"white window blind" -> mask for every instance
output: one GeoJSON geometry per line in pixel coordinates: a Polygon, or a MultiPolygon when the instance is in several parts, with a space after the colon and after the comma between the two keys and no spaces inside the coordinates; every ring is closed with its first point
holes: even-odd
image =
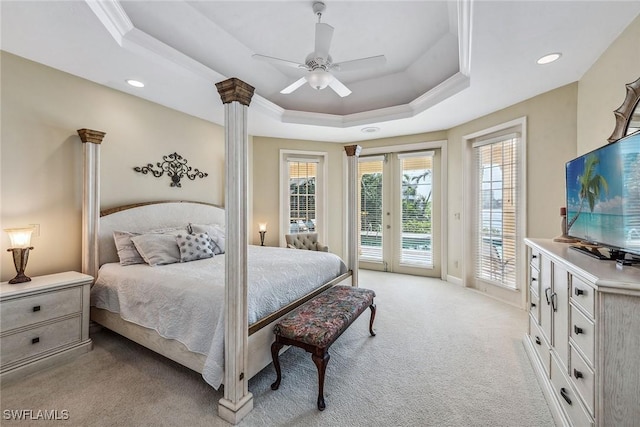
{"type": "Polygon", "coordinates": [[[318,160],[295,157],[288,157],[287,159],[289,194],[289,229],[287,233],[316,232],[317,218],[316,206],[317,196],[318,160]]]}
{"type": "Polygon", "coordinates": [[[359,243],[360,258],[364,261],[383,262],[383,256],[382,246],[383,242],[383,230],[382,226],[383,214],[383,169],[385,156],[372,156],[368,157],[359,157],[358,166],[360,213],[360,224],[359,228],[360,232],[359,243]]]}
{"type": "Polygon", "coordinates": [[[520,144],[520,136],[516,132],[475,142],[472,146],[474,151],[476,170],[476,262],[475,275],[477,279],[485,280],[516,289],[516,262],[518,255],[517,215],[519,198],[517,192],[520,173],[518,163],[520,144]]]}

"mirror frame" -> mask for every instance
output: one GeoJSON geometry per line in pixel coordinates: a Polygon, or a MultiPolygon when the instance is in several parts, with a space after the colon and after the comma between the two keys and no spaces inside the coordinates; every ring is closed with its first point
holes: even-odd
{"type": "Polygon", "coordinates": [[[636,81],[626,84],[626,96],[622,105],[616,110],[614,112],[616,123],[613,133],[608,139],[609,143],[612,143],[625,136],[628,128],[628,124],[634,111],[640,100],[640,77],[636,81]]]}

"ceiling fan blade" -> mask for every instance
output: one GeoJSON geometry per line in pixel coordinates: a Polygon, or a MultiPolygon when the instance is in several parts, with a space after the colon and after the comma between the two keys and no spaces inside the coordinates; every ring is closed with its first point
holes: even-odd
{"type": "Polygon", "coordinates": [[[281,65],[296,68],[302,68],[306,69],[307,67],[306,65],[298,63],[291,61],[281,59],[267,56],[258,54],[255,54],[251,56],[255,59],[271,63],[277,65],[281,65]]]}
{"type": "Polygon", "coordinates": [[[325,23],[316,23],[315,46],[315,51],[316,55],[320,56],[326,59],[328,56],[334,29],[333,27],[325,23]]]}
{"type": "Polygon", "coordinates": [[[352,92],[342,83],[334,76],[334,77],[330,83],[329,82],[329,87],[330,87],[341,97],[345,97],[351,94],[352,92]]]}
{"type": "Polygon", "coordinates": [[[279,92],[282,94],[287,94],[291,93],[303,85],[307,82],[307,80],[306,76],[305,76],[296,81],[279,92]]]}
{"type": "Polygon", "coordinates": [[[352,60],[342,62],[333,64],[331,69],[339,71],[349,71],[363,68],[380,66],[386,63],[386,59],[384,55],[379,55],[370,57],[352,60]]]}

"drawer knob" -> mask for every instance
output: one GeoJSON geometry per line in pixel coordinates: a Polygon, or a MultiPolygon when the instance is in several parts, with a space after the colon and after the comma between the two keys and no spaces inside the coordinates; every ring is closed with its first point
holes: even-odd
{"type": "Polygon", "coordinates": [[[531,258],[533,259],[537,259],[537,255],[533,254],[532,254],[531,258]]]}
{"type": "Polygon", "coordinates": [[[579,327],[576,325],[574,325],[574,330],[575,334],[581,334],[583,333],[583,329],[579,327]]]}
{"type": "Polygon", "coordinates": [[[570,405],[572,404],[572,402],[565,388],[561,388],[560,391],[561,396],[563,397],[566,402],[570,405]]]}
{"type": "Polygon", "coordinates": [[[531,306],[532,308],[536,307],[536,304],[532,302],[531,301],[531,306]]]}
{"type": "Polygon", "coordinates": [[[39,337],[36,337],[32,339],[31,342],[32,344],[36,344],[40,341],[39,337]]]}
{"type": "Polygon", "coordinates": [[[574,292],[576,296],[584,295],[584,291],[582,289],[576,288],[575,288],[574,292]]]}
{"type": "Polygon", "coordinates": [[[574,377],[578,379],[578,378],[582,378],[584,377],[581,371],[578,371],[578,370],[574,368],[573,374],[574,372],[574,377]]]}
{"type": "Polygon", "coordinates": [[[535,339],[536,344],[541,345],[541,342],[540,337],[536,336],[535,339]]]}
{"type": "Polygon", "coordinates": [[[39,305],[35,306],[32,309],[33,312],[37,312],[41,310],[41,306],[39,305]]]}
{"type": "Polygon", "coordinates": [[[537,281],[537,278],[536,277],[532,277],[531,280],[532,282],[537,281]]]}

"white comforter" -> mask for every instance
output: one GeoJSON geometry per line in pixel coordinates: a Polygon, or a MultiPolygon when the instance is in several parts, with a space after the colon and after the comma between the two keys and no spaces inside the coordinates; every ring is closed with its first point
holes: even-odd
{"type": "MultiPolygon", "coordinates": [[[[116,262],[101,266],[96,282],[91,291],[91,305],[117,313],[125,320],[155,330],[164,338],[177,340],[186,346],[190,351],[207,355],[202,377],[217,390],[223,380],[224,358],[224,331],[223,308],[225,284],[224,255],[218,255],[210,259],[152,267],[145,264],[122,266],[116,262]]],[[[345,272],[346,267],[340,258],[330,253],[269,247],[248,246],[248,319],[251,324],[345,272]]]]}

